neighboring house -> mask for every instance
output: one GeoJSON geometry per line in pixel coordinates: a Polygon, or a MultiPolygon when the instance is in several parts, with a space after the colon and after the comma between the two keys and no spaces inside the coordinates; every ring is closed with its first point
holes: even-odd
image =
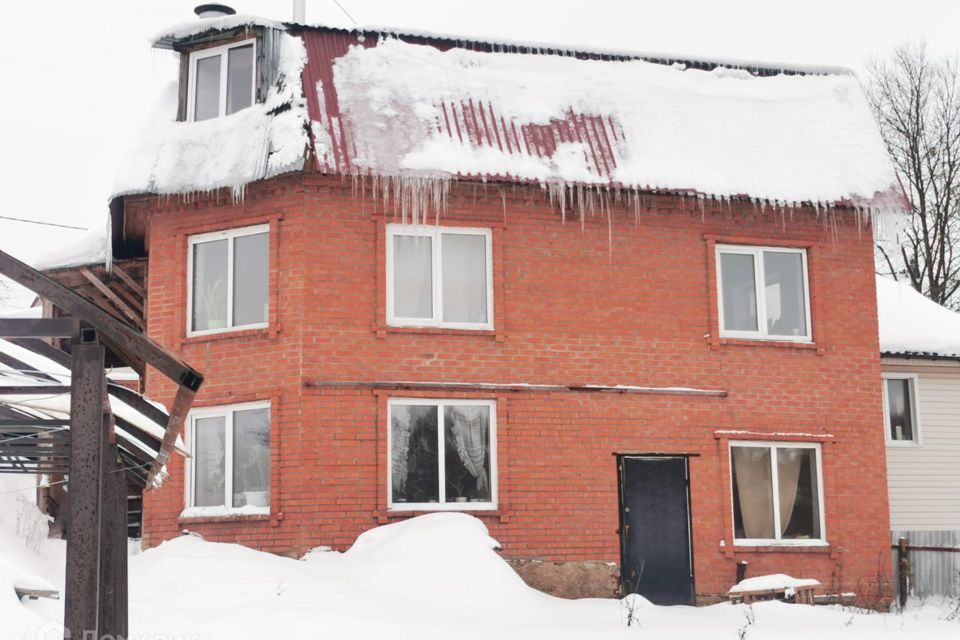
{"type": "MultiPolygon", "coordinates": [[[[884,410],[891,525],[894,540],[906,535],[912,544],[920,546],[960,547],[960,314],[944,308],[923,296],[909,285],[877,277],[880,340],[884,397],[884,410]]],[[[918,552],[913,554],[914,570],[914,588],[923,593],[960,593],[960,553],[944,554],[918,552]]]]}
{"type": "MultiPolygon", "coordinates": [[[[185,436],[193,456],[171,462],[162,488],[145,493],[143,543],[153,546],[188,529],[209,538],[295,556],[321,544],[344,550],[369,527],[433,511],[464,511],[483,520],[521,574],[534,584],[565,595],[613,595],[616,585],[668,604],[725,594],[745,560],[751,574],[783,572],[883,598],[890,578],[876,559],[890,550],[877,336],[875,304],[871,215],[901,211],[904,200],[856,78],[846,70],[731,63],[477,41],[385,31],[345,31],[228,15],[194,21],[160,34],[154,46],[179,52],[181,76],[125,161],[111,205],[113,265],[144,267],[142,280],[70,267],[50,272],[109,299],[103,288],[143,286],[147,332],[208,375],[185,436]]],[[[151,397],[170,400],[170,387],[147,370],[144,383],[151,397]]]]}

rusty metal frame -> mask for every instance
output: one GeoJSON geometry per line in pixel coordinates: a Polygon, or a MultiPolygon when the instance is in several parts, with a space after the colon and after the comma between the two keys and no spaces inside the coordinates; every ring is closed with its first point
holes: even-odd
{"type": "MultiPolygon", "coordinates": [[[[149,486],[168,458],[204,376],[134,328],[73,291],[0,250],[0,273],[23,285],[68,314],[68,318],[0,319],[0,337],[10,337],[14,343],[44,345],[41,339],[70,338],[70,356],[52,347],[47,348],[61,365],[70,359],[70,384],[24,385],[0,387],[0,395],[70,394],[69,432],[65,420],[35,418],[15,410],[6,415],[26,415],[0,419],[0,473],[69,473],[70,496],[64,607],[64,626],[72,638],[126,638],[128,631],[127,598],[127,562],[126,471],[149,486]],[[104,365],[107,347],[131,363],[148,364],[175,382],[178,388],[157,454],[147,473],[125,467],[133,455],[118,437],[110,405],[104,365]]],[[[10,357],[7,364],[43,381],[51,378],[10,357]]],[[[120,423],[125,432],[155,444],[157,439],[129,424],[120,423]]]]}

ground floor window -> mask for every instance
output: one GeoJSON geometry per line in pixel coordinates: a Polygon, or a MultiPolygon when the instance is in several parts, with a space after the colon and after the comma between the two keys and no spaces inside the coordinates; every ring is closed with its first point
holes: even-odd
{"type": "Polygon", "coordinates": [[[392,399],[389,404],[389,505],[391,509],[493,509],[496,505],[496,401],[480,400],[462,400],[392,399]]]}
{"type": "Polygon", "coordinates": [[[822,476],[819,444],[737,443],[730,446],[734,521],[734,535],[737,543],[768,542],[781,542],[789,544],[803,544],[823,540],[822,476]]]}
{"type": "Polygon", "coordinates": [[[243,508],[269,511],[270,441],[270,408],[268,403],[252,403],[241,405],[197,409],[191,413],[188,437],[192,456],[188,461],[188,507],[198,510],[218,511],[243,508]]]}

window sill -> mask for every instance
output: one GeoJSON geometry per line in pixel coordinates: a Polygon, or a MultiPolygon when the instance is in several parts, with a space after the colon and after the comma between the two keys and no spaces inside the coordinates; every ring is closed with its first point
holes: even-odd
{"type": "Polygon", "coordinates": [[[181,345],[186,345],[233,339],[254,337],[258,338],[263,337],[275,337],[279,332],[279,326],[268,326],[264,325],[255,327],[221,331],[184,336],[181,340],[181,345]]]}
{"type": "Polygon", "coordinates": [[[405,326],[382,325],[375,328],[377,336],[383,339],[388,334],[411,334],[434,335],[469,336],[480,336],[495,337],[501,340],[501,335],[494,329],[455,328],[453,327],[427,327],[405,326]]]}
{"type": "Polygon", "coordinates": [[[266,521],[278,516],[282,519],[282,514],[271,514],[268,507],[262,508],[243,508],[232,510],[217,509],[189,508],[183,510],[177,519],[180,524],[190,524],[220,522],[243,522],[266,521]]]}
{"type": "Polygon", "coordinates": [[[800,544],[793,543],[789,544],[772,542],[767,544],[751,542],[747,544],[738,543],[721,545],[720,549],[727,558],[732,558],[739,554],[772,554],[808,554],[827,555],[833,558],[837,558],[840,548],[832,546],[828,541],[809,541],[808,543],[800,544]]]}
{"type": "Polygon", "coordinates": [[[750,338],[736,338],[725,337],[711,340],[711,346],[716,349],[722,346],[748,347],[771,348],[781,348],[805,351],[814,351],[819,354],[824,353],[824,349],[815,342],[805,341],[777,340],[770,339],[750,338]]]}
{"type": "Polygon", "coordinates": [[[477,507],[473,508],[467,507],[463,508],[423,509],[419,508],[407,510],[402,510],[388,509],[379,511],[375,513],[378,524],[386,524],[390,522],[408,519],[419,516],[441,512],[469,513],[478,518],[484,519],[491,518],[497,518],[501,523],[505,523],[509,521],[508,516],[498,508],[491,508],[477,507]]]}

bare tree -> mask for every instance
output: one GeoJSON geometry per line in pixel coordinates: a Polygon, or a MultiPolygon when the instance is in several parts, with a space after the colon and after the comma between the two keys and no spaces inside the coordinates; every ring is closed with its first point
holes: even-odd
{"type": "Polygon", "coordinates": [[[960,306],[960,300],[953,298],[960,287],[960,70],[956,59],[934,59],[928,53],[924,43],[903,45],[894,50],[888,60],[872,60],[867,63],[867,93],[884,141],[912,205],[911,217],[898,234],[897,246],[878,245],[884,269],[897,279],[908,280],[913,287],[939,304],[960,306]]]}

